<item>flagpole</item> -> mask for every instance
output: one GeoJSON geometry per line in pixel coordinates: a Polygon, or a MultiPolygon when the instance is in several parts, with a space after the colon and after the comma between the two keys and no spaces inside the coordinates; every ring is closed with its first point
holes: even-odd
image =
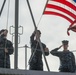
{"type": "Polygon", "coordinates": [[[15,0],[15,41],[14,39],[15,43],[14,47],[15,45],[15,48],[14,61],[14,69],[18,69],[18,29],[19,17],[19,0],[15,0]]]}
{"type": "Polygon", "coordinates": [[[35,29],[37,29],[35,21],[32,13],[30,5],[28,0],[26,0],[28,5],[29,9],[32,19],[35,29]]]}
{"type": "MultiPolygon", "coordinates": [[[[42,45],[40,39],[39,40],[39,44],[42,51],[45,62],[47,67],[48,71],[50,71],[47,61],[45,55],[42,45]]],[[[26,0],[28,5],[29,9],[33,22],[35,29],[36,32],[37,30],[36,24],[32,13],[32,11],[28,0],[26,0]]]]}
{"type": "Polygon", "coordinates": [[[43,15],[47,4],[49,0],[47,0],[42,14],[43,15]]]}

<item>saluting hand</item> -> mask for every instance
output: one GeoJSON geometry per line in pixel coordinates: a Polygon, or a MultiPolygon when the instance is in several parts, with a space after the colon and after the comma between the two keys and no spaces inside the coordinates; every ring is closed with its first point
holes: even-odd
{"type": "Polygon", "coordinates": [[[8,49],[6,47],[5,49],[5,53],[8,53],[8,49]]]}
{"type": "Polygon", "coordinates": [[[3,31],[0,35],[3,35],[4,33],[3,31]]]}
{"type": "Polygon", "coordinates": [[[60,47],[59,45],[59,49],[63,46],[62,44],[60,47]]]}
{"type": "Polygon", "coordinates": [[[46,46],[45,51],[45,52],[49,52],[49,50],[46,46]]]}

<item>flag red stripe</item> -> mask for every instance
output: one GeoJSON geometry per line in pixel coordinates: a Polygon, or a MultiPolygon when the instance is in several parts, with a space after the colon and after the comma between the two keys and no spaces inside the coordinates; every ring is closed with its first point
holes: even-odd
{"type": "Polygon", "coordinates": [[[53,1],[64,4],[65,5],[71,8],[76,11],[76,7],[71,3],[65,0],[53,0],[53,1]]]}
{"type": "Polygon", "coordinates": [[[51,15],[55,15],[60,16],[66,19],[71,23],[74,21],[64,15],[61,14],[56,12],[49,11],[45,11],[44,14],[50,15],[49,14],[51,15]]]}
{"type": "MultiPolygon", "coordinates": [[[[63,12],[67,14],[75,19],[76,19],[76,15],[75,15],[69,11],[61,7],[51,4],[47,4],[46,7],[47,8],[52,8],[63,12]]],[[[46,11],[46,10],[45,9],[45,11],[46,11]]]]}
{"type": "Polygon", "coordinates": [[[76,23],[76,19],[71,23],[70,27],[71,27],[75,24],[73,23],[76,23]]]}

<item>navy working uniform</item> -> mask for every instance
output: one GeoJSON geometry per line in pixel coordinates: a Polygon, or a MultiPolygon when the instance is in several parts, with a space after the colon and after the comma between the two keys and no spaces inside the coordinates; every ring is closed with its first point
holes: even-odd
{"type": "Polygon", "coordinates": [[[12,42],[3,37],[3,35],[1,35],[0,38],[0,68],[10,68],[10,56],[9,55],[13,54],[13,46],[12,42]],[[8,49],[8,53],[5,53],[5,48],[8,49]]]}
{"type": "Polygon", "coordinates": [[[65,50],[61,51],[57,51],[61,48],[56,48],[50,52],[51,54],[56,56],[59,57],[60,61],[60,67],[59,68],[60,72],[75,72],[75,58],[73,53],[68,50],[64,51],[65,50]]]}
{"type": "MultiPolygon", "coordinates": [[[[34,39],[35,34],[32,34],[30,39],[31,39],[31,49],[33,50],[31,51],[32,54],[31,55],[33,54],[33,52],[34,52],[34,55],[32,59],[29,63],[30,64],[30,70],[43,70],[43,62],[42,62],[42,52],[40,48],[39,42],[35,40],[34,39]],[[35,51],[36,48],[36,51],[35,51]],[[35,52],[34,51],[35,51],[35,52]]],[[[46,48],[46,45],[42,43],[42,46],[44,50],[46,48]]],[[[47,55],[49,55],[49,52],[45,52],[45,55],[47,56],[47,55]]]]}

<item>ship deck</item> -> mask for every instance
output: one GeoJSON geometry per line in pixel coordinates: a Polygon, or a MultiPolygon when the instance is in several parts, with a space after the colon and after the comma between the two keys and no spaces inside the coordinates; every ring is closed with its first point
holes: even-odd
{"type": "Polygon", "coordinates": [[[59,75],[76,75],[76,73],[68,73],[56,72],[52,72],[42,71],[38,71],[26,70],[14,69],[6,69],[0,68],[0,75],[56,75],[54,74],[59,75]]]}

